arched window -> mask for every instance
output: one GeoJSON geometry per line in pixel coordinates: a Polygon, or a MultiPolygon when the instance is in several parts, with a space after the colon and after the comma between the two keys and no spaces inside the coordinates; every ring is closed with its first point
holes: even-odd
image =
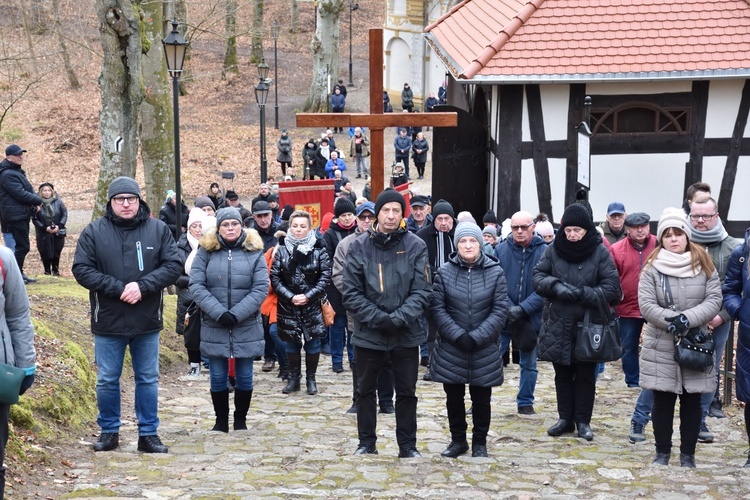
{"type": "Polygon", "coordinates": [[[610,109],[592,109],[591,116],[592,134],[653,134],[684,135],[688,133],[690,122],[690,107],[673,107],[665,108],[652,103],[644,102],[628,102],[616,106],[610,109]]]}

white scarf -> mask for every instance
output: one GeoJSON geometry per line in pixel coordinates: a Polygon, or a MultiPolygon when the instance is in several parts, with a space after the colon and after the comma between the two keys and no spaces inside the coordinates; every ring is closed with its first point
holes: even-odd
{"type": "Polygon", "coordinates": [[[662,274],[678,278],[690,278],[698,275],[702,270],[700,264],[696,264],[695,268],[691,268],[691,252],[686,252],[682,254],[676,254],[667,250],[662,247],[653,263],[653,267],[662,274]]]}
{"type": "Polygon", "coordinates": [[[317,238],[315,231],[311,229],[306,237],[301,239],[295,238],[291,233],[287,233],[284,240],[285,246],[289,252],[290,256],[293,256],[295,249],[306,256],[313,248],[317,238]]]}

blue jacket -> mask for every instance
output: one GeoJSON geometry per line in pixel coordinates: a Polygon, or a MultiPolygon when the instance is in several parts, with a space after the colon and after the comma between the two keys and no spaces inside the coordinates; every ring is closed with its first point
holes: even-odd
{"type": "Polygon", "coordinates": [[[745,242],[733,250],[727,266],[725,279],[722,286],[723,300],[723,306],[733,318],[739,321],[736,356],[736,391],[738,399],[744,402],[750,402],[750,301],[747,297],[750,297],[750,228],[745,234],[745,242]]]}
{"type": "Polygon", "coordinates": [[[396,137],[394,141],[395,154],[396,158],[408,158],[412,144],[411,138],[407,134],[405,137],[401,137],[400,132],[396,137]],[[405,150],[402,154],[401,150],[405,150]]]}
{"type": "Polygon", "coordinates": [[[337,160],[330,159],[326,162],[325,169],[329,176],[329,178],[334,178],[334,163],[342,173],[346,170],[346,163],[340,158],[335,159],[337,160]]]}
{"type": "Polygon", "coordinates": [[[332,110],[336,111],[340,110],[343,111],[345,104],[345,96],[341,94],[333,94],[330,98],[330,102],[332,110]]]}
{"type": "Polygon", "coordinates": [[[543,307],[543,298],[534,291],[532,284],[532,276],[534,268],[541,258],[548,246],[541,236],[534,234],[528,245],[523,247],[515,243],[511,234],[507,236],[506,241],[497,244],[495,248],[495,254],[501,266],[505,273],[508,293],[509,306],[520,305],[530,320],[535,331],[539,332],[543,307]]]}

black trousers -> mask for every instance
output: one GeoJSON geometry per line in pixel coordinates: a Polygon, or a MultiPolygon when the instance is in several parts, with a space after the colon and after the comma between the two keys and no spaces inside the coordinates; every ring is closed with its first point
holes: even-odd
{"type": "MultiPolygon", "coordinates": [[[[674,393],[653,390],[654,401],[651,414],[656,448],[657,453],[671,453],[675,404],[678,395],[674,393]]],[[[680,401],[680,452],[689,455],[694,455],[702,418],[701,393],[686,393],[683,387],[683,393],[679,395],[680,401]]]]}
{"type": "Polygon", "coordinates": [[[8,222],[4,224],[4,231],[11,233],[15,241],[15,248],[14,255],[18,265],[23,274],[23,270],[25,259],[30,250],[30,238],[29,234],[30,230],[30,219],[25,219],[27,220],[15,222],[8,222]]]}
{"type": "Polygon", "coordinates": [[[592,362],[575,362],[571,365],[553,364],[555,372],[555,385],[559,418],[570,422],[590,424],[595,397],[595,389],[597,364],[592,362]]]}
{"type": "Polygon", "coordinates": [[[6,469],[4,465],[5,450],[8,438],[9,428],[9,413],[10,405],[6,404],[0,404],[0,499],[4,498],[5,477],[6,469]]]}
{"type": "Polygon", "coordinates": [[[395,349],[388,351],[355,347],[356,368],[358,378],[357,425],[360,446],[375,446],[376,442],[377,410],[376,391],[378,384],[378,379],[385,356],[389,354],[392,360],[396,397],[395,403],[396,437],[400,449],[416,448],[417,421],[416,416],[417,404],[416,387],[419,363],[419,347],[395,349]]]}
{"type": "MultiPolygon", "coordinates": [[[[472,417],[473,421],[472,440],[472,445],[485,445],[491,419],[491,408],[490,403],[492,391],[492,387],[481,387],[470,385],[469,389],[472,405],[472,417]]],[[[466,441],[467,428],[465,404],[465,384],[442,384],[446,395],[446,404],[452,441],[459,443],[466,441]]]]}
{"type": "MultiPolygon", "coordinates": [[[[394,387],[394,378],[392,362],[389,354],[386,350],[380,373],[377,382],[377,398],[380,408],[393,405],[394,387]]],[[[359,397],[358,386],[358,379],[356,369],[356,362],[350,363],[353,373],[352,379],[353,383],[353,402],[356,403],[359,397]]]]}

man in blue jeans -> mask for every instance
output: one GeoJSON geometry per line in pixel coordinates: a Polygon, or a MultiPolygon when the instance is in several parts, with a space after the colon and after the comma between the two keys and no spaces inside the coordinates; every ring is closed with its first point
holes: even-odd
{"type": "Polygon", "coordinates": [[[519,390],[516,398],[518,413],[524,415],[532,415],[536,413],[533,406],[535,389],[538,373],[537,367],[536,338],[540,329],[543,300],[534,290],[532,284],[532,271],[546,250],[547,245],[543,238],[534,232],[535,225],[531,213],[520,211],[511,216],[511,233],[507,238],[496,245],[495,253],[506,275],[508,291],[509,307],[507,323],[501,335],[501,351],[503,355],[508,349],[512,338],[515,344],[530,344],[533,348],[520,348],[520,371],[519,390]],[[525,339],[520,336],[530,337],[525,339]]]}
{"type": "Polygon", "coordinates": [[[181,265],[174,239],[166,224],[151,216],[150,209],[140,197],[141,191],[136,181],[128,177],[116,177],[108,188],[108,202],[104,216],[88,225],[81,233],[75,253],[72,271],[78,283],[90,291],[91,313],[91,327],[94,337],[95,359],[98,370],[96,390],[99,413],[97,421],[102,432],[93,447],[94,451],[109,451],[118,447],[121,409],[120,381],[126,349],[130,348],[135,384],[135,410],[138,421],[138,450],[147,453],[165,453],[169,451],[157,435],[158,424],[159,335],[162,328],[162,294],[164,288],[175,283],[181,272],[181,265]]]}

